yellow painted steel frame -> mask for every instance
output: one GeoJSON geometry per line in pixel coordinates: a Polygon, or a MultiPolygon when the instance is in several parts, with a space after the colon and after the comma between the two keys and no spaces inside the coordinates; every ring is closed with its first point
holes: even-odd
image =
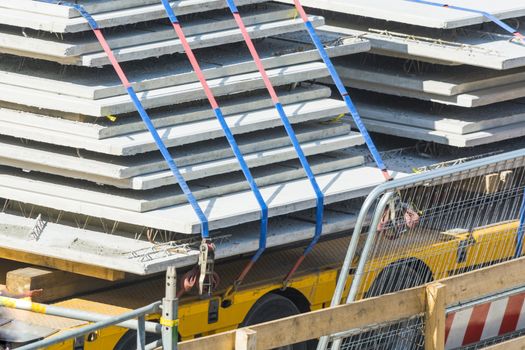
{"type": "MultiPolygon", "coordinates": [[[[432,272],[433,279],[437,280],[458,273],[463,269],[478,266],[500,260],[506,260],[513,256],[515,244],[515,235],[518,225],[518,221],[514,221],[475,229],[471,232],[457,235],[452,239],[427,246],[406,249],[370,262],[368,271],[377,271],[368,275],[361,290],[367,290],[383,269],[396,261],[412,258],[418,259],[425,263],[432,272]],[[456,253],[461,241],[466,239],[470,237],[473,241],[469,248],[468,258],[463,262],[457,263],[456,253]],[[488,249],[498,254],[482,254],[481,252],[488,249]],[[436,251],[446,252],[445,255],[430,254],[436,251]]],[[[238,327],[255,303],[264,295],[271,292],[280,292],[282,284],[276,282],[261,285],[240,290],[234,294],[229,307],[225,308],[219,308],[219,316],[217,322],[208,325],[208,310],[210,301],[193,298],[182,300],[179,309],[180,328],[181,340],[186,340],[234,329],[238,327]]],[[[334,291],[339,267],[334,267],[321,268],[318,272],[299,275],[291,282],[289,289],[297,292],[307,300],[310,306],[310,310],[316,310],[328,306],[334,291]]],[[[117,327],[111,327],[101,331],[94,342],[85,341],[85,350],[106,349],[112,349],[127,330],[117,327]]],[[[54,350],[68,350],[72,348],[72,342],[50,348],[54,350]]],[[[150,315],[149,320],[157,320],[159,315],[150,315]]],[[[347,283],[346,294],[352,278],[347,283]]]]}

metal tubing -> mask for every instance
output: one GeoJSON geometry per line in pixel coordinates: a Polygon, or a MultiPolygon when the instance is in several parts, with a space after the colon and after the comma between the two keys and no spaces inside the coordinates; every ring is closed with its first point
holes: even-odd
{"type": "Polygon", "coordinates": [[[145,326],[145,319],[144,315],[137,317],[138,326],[137,335],[137,350],[145,350],[146,343],[145,326]]]}
{"type": "Polygon", "coordinates": [[[367,235],[366,243],[365,243],[361,257],[365,257],[360,260],[353,278],[352,286],[347,297],[346,303],[349,303],[355,300],[361,279],[362,278],[366,263],[366,258],[370,252],[374,243],[375,238],[377,233],[377,228],[380,222],[383,213],[387,205],[392,198],[395,192],[387,192],[381,199],[378,204],[374,213],[374,216],[367,235]]]}
{"type": "MultiPolygon", "coordinates": [[[[30,311],[37,313],[68,318],[73,319],[92,322],[100,322],[108,319],[108,315],[101,314],[79,310],[70,309],[56,306],[37,303],[32,302],[27,300],[4,297],[0,297],[0,306],[16,309],[30,311]]],[[[160,334],[161,332],[161,325],[154,322],[145,322],[145,328],[146,332],[160,334]]],[[[115,326],[136,330],[138,329],[138,325],[137,321],[130,320],[118,324],[115,326]]]]}
{"type": "Polygon", "coordinates": [[[160,306],[160,301],[146,306],[115,317],[110,317],[105,320],[71,331],[65,332],[60,335],[44,339],[40,341],[20,347],[19,350],[35,350],[48,347],[65,341],[71,339],[73,339],[98,330],[135,318],[143,316],[146,314],[154,312],[160,306]]]}
{"type": "Polygon", "coordinates": [[[525,226],[524,228],[525,222],[525,190],[524,192],[520,210],[519,223],[516,240],[516,248],[514,257],[516,258],[520,257],[522,252],[524,240],[525,226]]]}
{"type": "MultiPolygon", "coordinates": [[[[373,246],[375,237],[377,232],[377,228],[380,222],[383,213],[387,205],[393,196],[395,192],[387,192],[381,199],[377,205],[371,225],[370,225],[367,237],[359,263],[355,273],[349,293],[346,300],[346,304],[355,301],[360,283],[363,276],[363,272],[367,261],[366,257],[367,257],[373,246]]],[[[334,350],[339,350],[342,342],[342,338],[334,339],[331,349],[334,350]]]]}
{"type": "Polygon", "coordinates": [[[145,346],[145,350],[154,350],[162,347],[163,346],[162,339],[157,339],[159,340],[153,341],[154,342],[148,344],[145,346]]]}
{"type": "Polygon", "coordinates": [[[176,286],[177,282],[176,277],[176,269],[173,267],[169,267],[166,273],[166,277],[165,296],[162,302],[162,315],[161,319],[162,329],[162,341],[163,349],[168,350],[176,350],[178,341],[178,300],[176,296],[176,286]]]}
{"type": "MultiPolygon", "coordinates": [[[[342,266],[340,271],[339,276],[330,307],[334,307],[340,305],[345,287],[350,271],[352,262],[357,249],[362,228],[365,222],[367,215],[376,199],[376,197],[368,196],[365,200],[358,215],[349,246],[342,266]]],[[[328,344],[330,338],[327,335],[320,338],[317,348],[319,350],[325,350],[328,344]]]]}

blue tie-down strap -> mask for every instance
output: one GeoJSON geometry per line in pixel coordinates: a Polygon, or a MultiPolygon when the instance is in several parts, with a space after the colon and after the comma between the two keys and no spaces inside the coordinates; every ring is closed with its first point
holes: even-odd
{"type": "Polygon", "coordinates": [[[238,8],[237,8],[235,3],[234,0],[226,0],[227,3],[229,8],[232,13],[238,13],[238,8]]]}
{"type": "Polygon", "coordinates": [[[71,3],[66,1],[50,0],[38,0],[36,1],[47,3],[59,5],[69,7],[74,9],[78,11],[81,16],[86,19],[88,23],[93,30],[99,29],[98,23],[94,20],[94,19],[85,9],[82,5],[71,3]]]}
{"type": "Polygon", "coordinates": [[[161,1],[164,6],[166,12],[172,24],[173,23],[179,23],[178,19],[170,4],[169,5],[169,0],[161,0],[161,1]]]}
{"type": "MultiPolygon", "coordinates": [[[[201,224],[201,236],[206,239],[209,238],[209,227],[208,220],[179,170],[165,145],[153,124],[148,114],[139,99],[134,90],[131,86],[125,86],[126,90],[139,114],[150,133],[153,137],[158,148],[165,160],[190,204],[195,212],[201,224]]],[[[37,1],[48,3],[71,7],[77,10],[82,17],[86,19],[90,26],[95,31],[99,31],[99,27],[98,24],[90,14],[80,5],[62,1],[46,0],[39,0],[37,1]]],[[[112,65],[116,72],[121,69],[117,61],[111,60],[112,65]]],[[[107,45],[107,42],[100,42],[102,46],[107,45]]],[[[100,40],[106,41],[102,37],[100,40]]]]}
{"type": "Polygon", "coordinates": [[[493,22],[506,31],[513,35],[519,34],[519,32],[502,21],[492,14],[487,12],[471,8],[467,8],[458,6],[450,5],[445,3],[441,3],[423,0],[405,0],[405,1],[431,6],[451,9],[454,10],[479,14],[483,16],[493,22]]]}
{"type": "Polygon", "coordinates": [[[201,223],[201,234],[203,238],[209,238],[209,228],[208,219],[200,207],[197,201],[185,180],[172,157],[153,124],[149,116],[132,87],[128,87],[127,91],[147,128],[154,139],[157,146],[169,167],[176,180],[199,219],[201,223]]]}
{"type": "Polygon", "coordinates": [[[234,137],[226,121],[220,108],[215,108],[214,112],[225,134],[226,138],[230,145],[238,161],[242,171],[261,209],[261,221],[259,245],[259,250],[253,258],[254,263],[260,257],[266,248],[268,227],[268,207],[257,185],[234,137]]]}
{"type": "Polygon", "coordinates": [[[201,69],[198,61],[193,53],[191,48],[188,44],[177,17],[168,0],[161,0],[165,10],[177,34],[179,35],[184,47],[185,52],[200,81],[209,102],[231,148],[252,191],[261,209],[261,220],[259,249],[256,255],[256,260],[263,253],[266,248],[267,235],[268,229],[268,208],[239,147],[230,128],[225,119],[221,109],[216,101],[212,91],[209,87],[205,77],[201,69]]]}
{"type": "Polygon", "coordinates": [[[386,172],[386,167],[381,157],[362,120],[342,81],[322,43],[311,22],[309,20],[304,22],[310,36],[323,61],[327,67],[336,87],[344,100],[351,115],[356,125],[361,133],[372,156],[376,164],[381,171],[386,172]]]}
{"type": "Polygon", "coordinates": [[[316,223],[315,234],[313,240],[306,250],[305,254],[309,253],[318,241],[321,235],[323,227],[324,205],[324,195],[317,182],[309,164],[292,127],[280,102],[274,105],[280,115],[286,131],[290,138],[301,163],[313,188],[316,196],[316,223]]]}

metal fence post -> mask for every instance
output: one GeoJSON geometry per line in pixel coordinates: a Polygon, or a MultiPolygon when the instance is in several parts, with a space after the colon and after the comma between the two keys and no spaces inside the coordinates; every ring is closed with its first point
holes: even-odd
{"type": "Polygon", "coordinates": [[[145,316],[143,315],[138,317],[137,341],[137,349],[140,350],[145,350],[146,343],[145,324],[145,316]]]}
{"type": "Polygon", "coordinates": [[[525,221],[525,189],[524,192],[520,210],[519,220],[519,224],[517,232],[515,257],[516,258],[520,257],[522,253],[525,227],[524,229],[525,221]]]}
{"type": "Polygon", "coordinates": [[[178,341],[178,300],[176,296],[176,289],[177,279],[175,267],[168,267],[166,274],[166,293],[162,303],[162,315],[160,322],[163,327],[162,330],[162,337],[163,349],[168,350],[176,350],[178,341]]]}
{"type": "MultiPolygon", "coordinates": [[[[366,240],[361,256],[366,258],[372,248],[378,227],[383,213],[390,200],[391,200],[395,192],[386,192],[383,196],[376,207],[366,240]]],[[[366,263],[366,259],[360,259],[358,266],[354,275],[352,284],[346,300],[346,304],[355,301],[360,283],[361,279],[363,276],[366,263]]],[[[331,349],[334,350],[339,350],[342,343],[342,338],[334,339],[331,349]]]]}

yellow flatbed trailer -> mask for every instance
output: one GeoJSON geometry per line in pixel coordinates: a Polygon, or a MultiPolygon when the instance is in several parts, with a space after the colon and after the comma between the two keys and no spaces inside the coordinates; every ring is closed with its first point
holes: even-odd
{"type": "MultiPolygon", "coordinates": [[[[235,293],[226,295],[227,291],[246,263],[247,259],[243,259],[217,264],[216,270],[221,277],[219,287],[212,297],[204,299],[195,295],[186,295],[181,298],[179,306],[179,332],[181,340],[187,340],[299,313],[323,308],[329,306],[335,287],[340,267],[344,258],[350,239],[349,235],[322,242],[308,257],[287,287],[283,288],[282,281],[291,264],[304,252],[302,247],[269,252],[257,263],[245,282],[235,293]]],[[[377,272],[366,276],[361,290],[370,291],[374,285],[377,294],[377,285],[394,278],[396,263],[409,261],[413,272],[421,275],[419,282],[423,283],[460,273],[466,270],[489,265],[514,258],[518,221],[511,221],[477,228],[470,231],[459,228],[440,233],[438,242],[434,241],[430,244],[425,244],[424,233],[413,234],[408,230],[394,253],[390,250],[370,261],[368,270],[377,272]]],[[[163,299],[165,281],[163,276],[132,283],[128,285],[79,296],[55,303],[56,306],[111,315],[117,315],[163,299]]],[[[118,327],[110,327],[76,340],[54,346],[50,349],[130,349],[135,347],[135,332],[118,327]]],[[[56,317],[6,309],[2,318],[12,317],[27,324],[54,329],[59,333],[88,323],[80,321],[74,321],[56,317]]],[[[378,288],[382,294],[410,286],[402,286],[378,288]]],[[[158,322],[160,315],[149,315],[149,320],[158,322]]],[[[293,349],[305,349],[307,344],[298,344],[293,349]]],[[[156,338],[151,334],[148,339],[148,343],[156,338]]],[[[346,295],[352,278],[347,281],[346,295]]],[[[436,232],[429,232],[434,238],[436,232]]],[[[367,293],[361,293],[360,298],[367,293]]]]}

